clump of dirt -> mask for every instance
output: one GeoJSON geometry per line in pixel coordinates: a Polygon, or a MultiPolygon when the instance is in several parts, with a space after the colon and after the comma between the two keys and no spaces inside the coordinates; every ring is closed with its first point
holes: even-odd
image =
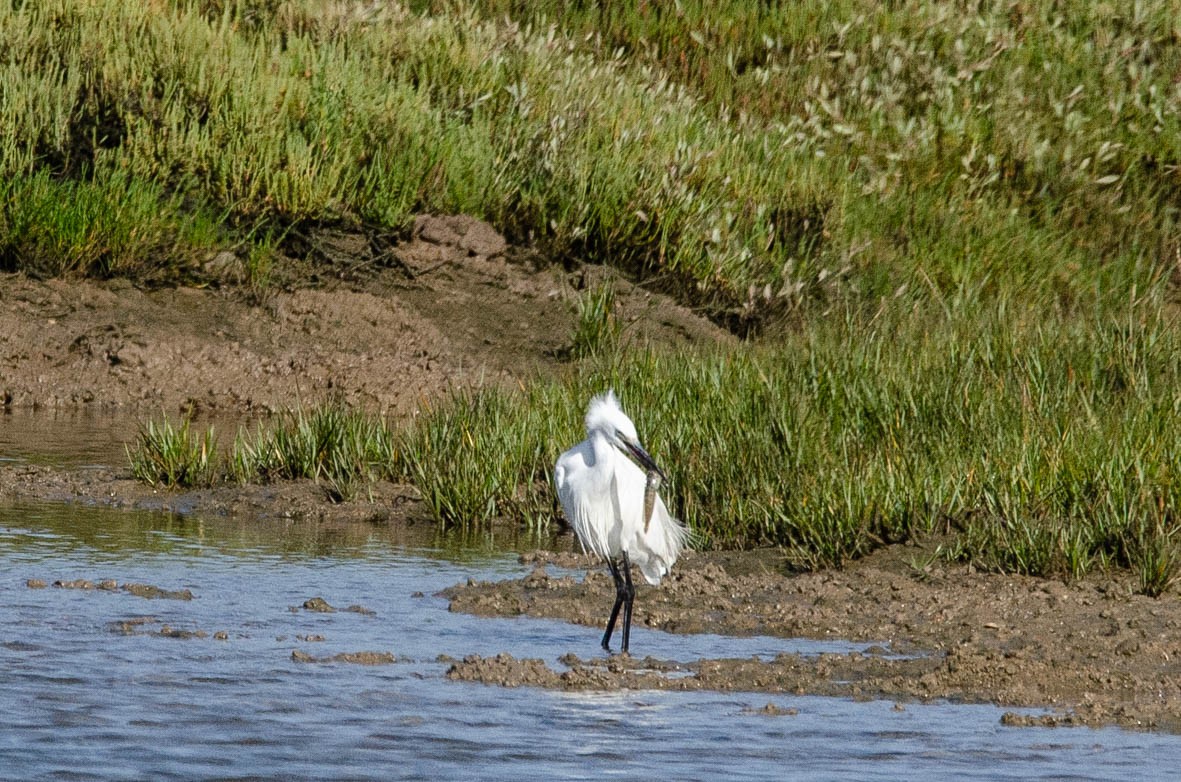
{"type": "Polygon", "coordinates": [[[756,709],[752,708],[744,709],[744,713],[768,716],[798,716],[798,709],[781,707],[773,703],[768,703],[764,707],[756,709]]]}
{"type": "MultiPolygon", "coordinates": [[[[842,570],[790,575],[778,551],[689,553],[660,587],[638,586],[633,623],[672,632],[845,639],[873,644],[864,654],[806,656],[783,654],[772,660],[700,660],[688,676],[655,675],[648,660],[636,668],[599,661],[562,660],[571,670],[560,673],[531,661],[470,659],[453,667],[451,677],[501,684],[514,682],[517,668],[527,682],[563,689],[632,688],[748,690],[900,699],[941,699],[1060,710],[1057,722],[1181,730],[1181,601],[1133,595],[1131,581],[1107,578],[1070,583],[975,572],[959,565],[918,568],[906,563],[927,559],[916,548],[894,547],[842,570]]],[[[481,615],[527,615],[562,619],[601,629],[615,592],[610,577],[596,567],[580,581],[569,576],[551,578],[539,567],[522,580],[458,585],[443,592],[453,609],[481,615]]],[[[587,634],[588,647],[598,641],[598,630],[587,634]]]]}
{"type": "Polygon", "coordinates": [[[175,628],[168,624],[163,624],[154,616],[137,616],[113,622],[108,626],[111,631],[123,635],[148,635],[185,640],[194,639],[203,639],[211,637],[215,640],[228,640],[228,633],[224,631],[217,631],[211,634],[205,630],[197,629],[193,630],[181,628],[175,628]],[[158,629],[148,629],[153,625],[160,625],[158,629]]]}
{"type": "Polygon", "coordinates": [[[208,633],[203,630],[190,630],[179,628],[174,628],[166,624],[160,628],[157,634],[163,637],[182,639],[203,639],[208,637],[208,633]]]}
{"type": "MultiPolygon", "coordinates": [[[[333,613],[338,610],[321,597],[317,596],[304,601],[302,608],[309,611],[324,613],[333,613]]],[[[376,616],[376,611],[357,604],[353,604],[341,610],[366,616],[376,616]]]]}
{"type": "Polygon", "coordinates": [[[320,597],[315,597],[307,599],[302,605],[303,609],[315,612],[326,613],[331,613],[337,610],[320,597]]]}
{"type": "Polygon", "coordinates": [[[135,583],[127,583],[122,585],[122,590],[133,595],[149,599],[193,600],[193,594],[189,589],[175,590],[167,590],[154,585],[135,583]]]}
{"type": "Polygon", "coordinates": [[[546,666],[542,660],[533,658],[519,660],[510,655],[502,653],[492,657],[482,657],[478,655],[470,655],[460,662],[454,663],[446,674],[449,679],[456,680],[476,681],[510,687],[527,686],[557,687],[561,677],[546,666]]]}

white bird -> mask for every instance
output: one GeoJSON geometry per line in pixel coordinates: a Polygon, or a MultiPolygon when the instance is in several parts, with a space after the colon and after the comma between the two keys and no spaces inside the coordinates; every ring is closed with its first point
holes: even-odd
{"type": "Polygon", "coordinates": [[[689,530],[670,513],[654,488],[667,477],[640,443],[634,424],[621,408],[613,390],[592,398],[585,417],[587,438],[560,455],[555,468],[555,486],[567,518],[585,550],[606,559],[616,585],[616,597],[601,644],[609,652],[609,643],[621,606],[624,610],[621,652],[627,655],[635,590],[631,578],[631,563],[637,564],[648,583],[655,585],[667,574],[688,542],[689,530]]]}

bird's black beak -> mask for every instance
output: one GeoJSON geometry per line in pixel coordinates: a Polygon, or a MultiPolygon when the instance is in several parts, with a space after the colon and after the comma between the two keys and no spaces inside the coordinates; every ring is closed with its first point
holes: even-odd
{"type": "Polygon", "coordinates": [[[660,477],[663,482],[668,482],[667,476],[664,472],[655,462],[653,458],[638,442],[631,439],[624,435],[619,434],[618,439],[623,445],[627,454],[640,466],[648,473],[654,472],[660,477]]]}

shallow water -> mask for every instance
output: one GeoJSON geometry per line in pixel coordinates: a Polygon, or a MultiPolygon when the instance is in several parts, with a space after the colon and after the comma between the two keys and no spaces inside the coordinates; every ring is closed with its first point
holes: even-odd
{"type": "MultiPolygon", "coordinates": [[[[378,528],[328,535],[314,525],[249,523],[69,506],[0,506],[0,680],[0,766],[11,779],[584,779],[588,778],[743,779],[1111,779],[1181,765],[1181,738],[1111,729],[1019,729],[1000,726],[1001,709],[985,706],[904,704],[751,694],[640,692],[589,694],[498,688],[447,680],[438,655],[495,654],[542,658],[552,666],[567,651],[587,658],[598,652],[595,629],[546,620],[479,618],[450,613],[435,591],[469,578],[519,577],[528,571],[514,556],[481,547],[438,548],[431,539],[410,545],[378,528]],[[192,601],[147,599],[119,591],[26,587],[26,579],[114,579],[192,592],[192,601]],[[318,657],[357,651],[393,652],[399,661],[386,665],[296,662],[296,649],[318,657]],[[316,595],[339,608],[357,604],[375,613],[313,613],[299,607],[316,595]],[[162,637],[164,624],[176,630],[204,631],[206,638],[162,637]],[[796,713],[777,716],[754,713],[769,703],[796,713]],[[118,623],[151,616],[126,635],[118,623]]],[[[665,659],[842,650],[856,645],[797,645],[781,639],[670,635],[636,627],[633,649],[665,659]]]]}
{"type": "MultiPolygon", "coordinates": [[[[0,413],[0,464],[7,462],[30,462],[84,469],[98,467],[127,467],[126,447],[134,444],[140,425],[150,420],[158,423],[166,418],[174,425],[179,425],[183,419],[179,414],[158,411],[141,414],[123,411],[107,412],[82,409],[63,409],[33,410],[22,408],[1,408],[0,413]]],[[[212,426],[220,443],[229,445],[240,427],[251,428],[255,420],[239,416],[224,414],[219,416],[201,415],[193,420],[193,430],[203,432],[212,426]]]]}
{"type": "Polygon", "coordinates": [[[127,415],[111,415],[83,410],[62,411],[58,410],[36,411],[19,408],[5,408],[0,413],[0,463],[22,461],[42,462],[75,467],[85,467],[116,464],[124,460],[124,443],[134,438],[138,422],[127,415]]]}

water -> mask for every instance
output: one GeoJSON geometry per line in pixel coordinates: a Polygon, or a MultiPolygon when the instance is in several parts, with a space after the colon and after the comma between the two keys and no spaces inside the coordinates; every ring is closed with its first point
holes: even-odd
{"type": "Polygon", "coordinates": [[[44,462],[82,468],[119,463],[124,456],[124,442],[133,438],[138,423],[126,416],[114,416],[82,410],[62,410],[35,411],[19,408],[4,408],[0,413],[0,464],[15,462],[44,462]]]}
{"type": "MultiPolygon", "coordinates": [[[[751,694],[640,692],[562,693],[451,682],[438,655],[496,654],[543,658],[552,666],[567,651],[589,658],[599,650],[594,629],[538,619],[489,619],[450,613],[435,591],[468,578],[517,578],[528,570],[511,555],[480,547],[439,548],[433,538],[411,542],[375,527],[328,532],[309,523],[264,524],[68,506],[0,506],[0,768],[5,779],[222,779],[730,779],[1114,779],[1181,765],[1181,737],[1115,730],[1005,728],[998,723],[1003,710],[988,706],[905,704],[751,694]],[[26,579],[114,579],[192,591],[192,601],[149,600],[118,591],[27,588],[26,579]],[[295,649],[319,657],[358,651],[393,652],[399,662],[375,666],[294,661],[295,649]],[[299,607],[315,595],[340,608],[356,603],[376,613],[312,613],[299,607]],[[177,630],[204,631],[207,637],[177,638],[159,635],[164,623],[177,630]],[[138,635],[121,633],[117,623],[150,616],[138,635]],[[753,713],[770,703],[797,712],[779,717],[753,713]]],[[[772,655],[801,648],[783,639],[677,636],[635,627],[632,644],[645,654],[682,661],[707,656],[772,655]]],[[[802,647],[805,652],[851,648],[838,644],[802,647]]]]}
{"type": "MultiPolygon", "coordinates": [[[[141,422],[150,419],[158,422],[166,418],[174,424],[179,424],[183,418],[178,414],[159,411],[143,416],[79,409],[32,410],[21,408],[0,408],[0,464],[19,462],[43,463],[80,469],[127,465],[125,446],[133,444],[141,422]]],[[[211,425],[223,445],[230,443],[240,426],[251,428],[252,421],[241,416],[224,414],[216,416],[203,415],[193,419],[194,430],[202,432],[211,425]]]]}

